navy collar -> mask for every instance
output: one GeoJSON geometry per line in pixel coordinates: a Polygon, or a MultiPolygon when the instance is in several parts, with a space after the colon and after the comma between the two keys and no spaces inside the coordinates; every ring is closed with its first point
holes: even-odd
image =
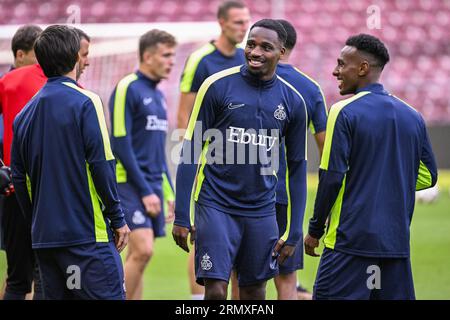
{"type": "Polygon", "coordinates": [[[276,83],[277,79],[277,75],[275,72],[272,78],[268,80],[262,80],[249,72],[247,65],[243,64],[241,68],[240,72],[244,79],[251,84],[255,86],[267,88],[272,86],[276,83]]]}
{"type": "Polygon", "coordinates": [[[160,81],[157,81],[153,80],[141,72],[142,71],[137,70],[136,73],[136,74],[140,79],[144,79],[144,80],[148,81],[152,88],[155,88],[159,82],[160,81]]]}
{"type": "Polygon", "coordinates": [[[384,94],[388,94],[388,93],[384,88],[382,84],[378,83],[372,83],[370,84],[357,90],[356,90],[355,94],[356,94],[363,91],[369,91],[373,93],[384,94]]]}
{"type": "Polygon", "coordinates": [[[47,82],[70,82],[78,86],[78,83],[74,80],[73,79],[66,76],[54,76],[56,77],[52,77],[48,78],[47,82]]]}

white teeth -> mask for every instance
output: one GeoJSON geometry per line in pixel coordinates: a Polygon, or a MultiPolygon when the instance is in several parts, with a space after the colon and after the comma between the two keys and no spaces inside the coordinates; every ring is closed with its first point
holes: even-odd
{"type": "Polygon", "coordinates": [[[249,62],[251,65],[256,67],[257,66],[261,66],[262,64],[262,62],[253,60],[249,60],[249,62]]]}

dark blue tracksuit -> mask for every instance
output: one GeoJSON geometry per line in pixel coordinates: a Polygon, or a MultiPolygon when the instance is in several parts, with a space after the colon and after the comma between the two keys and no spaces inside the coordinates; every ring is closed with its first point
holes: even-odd
{"type": "Polygon", "coordinates": [[[371,298],[392,299],[414,299],[414,290],[410,265],[410,227],[415,201],[415,191],[435,186],[437,178],[437,169],[423,118],[417,111],[402,101],[386,92],[381,84],[375,83],[359,90],[355,96],[337,103],[330,109],[325,144],[319,172],[319,185],[314,210],[314,215],[309,224],[309,235],[320,239],[324,233],[326,218],[330,218],[324,242],[326,248],[322,257],[315,285],[315,298],[367,299],[371,298]],[[373,290],[366,284],[374,265],[381,270],[381,290],[373,290]]]}
{"type": "Polygon", "coordinates": [[[78,87],[75,81],[66,77],[52,77],[46,84],[30,101],[15,119],[12,152],[12,166],[13,180],[19,202],[32,228],[32,245],[36,251],[43,278],[44,295],[49,299],[78,298],[120,299],[124,297],[123,282],[123,273],[120,257],[113,243],[111,228],[117,229],[125,225],[124,216],[118,198],[115,177],[115,160],[111,150],[100,98],[96,95],[78,87]],[[70,288],[66,286],[66,282],[72,271],[74,265],[78,267],[81,278],[80,288],[76,285],[70,288]]]}
{"type": "Polygon", "coordinates": [[[195,223],[197,232],[196,251],[197,279],[210,278],[228,280],[230,270],[234,266],[238,272],[240,285],[248,285],[262,281],[274,276],[278,270],[271,253],[279,236],[290,245],[296,245],[301,233],[301,219],[304,213],[306,197],[306,145],[307,113],[303,98],[287,81],[277,76],[267,81],[262,81],[250,74],[246,66],[239,66],[216,73],[205,81],[198,92],[183,145],[182,159],[177,171],[176,225],[190,228],[193,223],[194,203],[195,202],[195,223]],[[279,235],[275,218],[275,194],[279,155],[279,142],[281,137],[285,137],[286,145],[288,196],[288,227],[284,235],[279,235]]]}
{"type": "Polygon", "coordinates": [[[165,201],[174,201],[172,184],[166,161],[165,151],[166,137],[168,128],[167,109],[164,96],[157,88],[157,83],[138,71],[127,76],[120,81],[113,92],[109,103],[112,127],[111,143],[113,151],[119,162],[117,168],[117,180],[119,184],[119,194],[125,213],[126,220],[131,230],[138,228],[152,228],[156,237],[165,236],[165,220],[163,212],[155,218],[150,218],[146,213],[141,198],[154,193],[158,195],[163,206],[165,201]]]}
{"type": "MultiPolygon", "coordinates": [[[[302,95],[305,101],[308,115],[308,126],[311,133],[314,134],[322,132],[326,129],[327,115],[327,110],[324,96],[318,83],[302,72],[293,66],[288,64],[279,63],[277,69],[276,73],[281,77],[293,85],[296,90],[302,95]]],[[[288,202],[286,190],[285,176],[286,164],[283,145],[280,151],[280,164],[278,174],[278,182],[276,192],[276,197],[277,221],[280,232],[284,232],[286,225],[286,213],[288,202]]],[[[303,232],[300,239],[293,256],[288,258],[280,267],[280,274],[288,274],[296,270],[303,268],[303,232]]],[[[303,221],[303,218],[299,220],[303,221]]]]}

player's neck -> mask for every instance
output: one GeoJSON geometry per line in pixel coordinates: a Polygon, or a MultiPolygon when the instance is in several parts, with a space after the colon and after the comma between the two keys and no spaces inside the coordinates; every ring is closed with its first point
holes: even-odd
{"type": "Polygon", "coordinates": [[[64,76],[69,78],[75,81],[77,81],[76,76],[77,74],[76,69],[75,67],[72,71],[64,75],[64,76]]]}
{"type": "Polygon", "coordinates": [[[214,42],[214,44],[216,47],[223,55],[228,56],[232,56],[235,54],[236,50],[236,45],[235,43],[231,43],[223,34],[221,34],[218,39],[214,42]]]}
{"type": "Polygon", "coordinates": [[[151,70],[149,70],[145,67],[141,65],[140,65],[138,69],[141,73],[145,75],[146,77],[155,82],[157,83],[162,79],[158,79],[151,70]]]}
{"type": "Polygon", "coordinates": [[[357,90],[361,89],[368,86],[372,84],[379,83],[380,76],[378,75],[371,75],[373,76],[368,76],[361,80],[358,85],[357,88],[357,90]]]}

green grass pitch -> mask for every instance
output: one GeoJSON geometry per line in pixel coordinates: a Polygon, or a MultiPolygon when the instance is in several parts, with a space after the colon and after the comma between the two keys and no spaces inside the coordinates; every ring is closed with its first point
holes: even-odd
{"type": "MultiPolygon", "coordinates": [[[[440,196],[434,204],[416,204],[412,225],[411,236],[411,251],[412,265],[417,299],[450,299],[450,194],[450,171],[440,171],[438,183],[441,191],[440,196]]],[[[170,234],[172,226],[167,226],[168,237],[155,241],[154,256],[146,270],[144,280],[144,299],[190,299],[187,271],[187,254],[175,245],[170,234]]],[[[299,274],[299,278],[304,286],[311,290],[315,279],[319,258],[305,257],[305,268],[299,274]]],[[[309,183],[308,205],[305,215],[304,231],[311,215],[313,206],[317,181],[311,176],[309,183]]],[[[5,277],[6,260],[4,251],[0,251],[0,280],[3,284],[5,277]]],[[[272,281],[270,281],[267,288],[267,299],[276,299],[276,292],[272,281]]]]}

